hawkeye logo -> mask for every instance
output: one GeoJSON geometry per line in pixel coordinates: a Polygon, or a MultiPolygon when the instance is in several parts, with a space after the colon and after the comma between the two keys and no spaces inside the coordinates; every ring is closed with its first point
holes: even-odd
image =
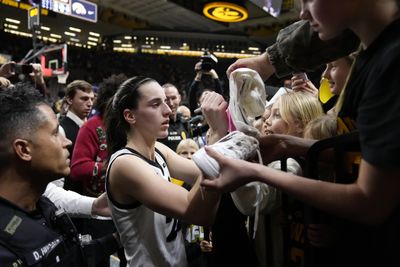
{"type": "Polygon", "coordinates": [[[214,20],[224,22],[239,22],[247,19],[248,18],[248,14],[246,9],[238,5],[230,3],[222,2],[214,2],[212,3],[206,4],[203,9],[203,14],[207,17],[214,20]]]}

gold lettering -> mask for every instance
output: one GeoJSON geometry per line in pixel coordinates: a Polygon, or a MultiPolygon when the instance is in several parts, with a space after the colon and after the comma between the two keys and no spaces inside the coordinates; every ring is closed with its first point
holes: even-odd
{"type": "MultiPolygon", "coordinates": [[[[1,2],[2,4],[17,8],[24,10],[27,10],[32,7],[32,6],[26,3],[19,3],[15,1],[11,0],[0,0],[0,4],[1,2]]],[[[42,8],[41,10],[41,14],[47,16],[49,12],[47,9],[42,8]]]]}
{"type": "Polygon", "coordinates": [[[31,5],[24,3],[20,3],[20,7],[19,5],[20,9],[29,10],[27,9],[31,8],[31,5]]]}
{"type": "Polygon", "coordinates": [[[10,0],[2,0],[2,2],[3,4],[15,7],[18,7],[18,2],[10,0]]]}

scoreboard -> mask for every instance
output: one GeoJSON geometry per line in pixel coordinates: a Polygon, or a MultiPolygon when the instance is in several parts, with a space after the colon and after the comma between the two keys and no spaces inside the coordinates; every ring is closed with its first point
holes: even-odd
{"type": "Polygon", "coordinates": [[[77,17],[77,18],[85,20],[96,23],[97,21],[97,4],[84,0],[41,0],[42,9],[43,8],[59,13],[69,16],[77,17]]]}

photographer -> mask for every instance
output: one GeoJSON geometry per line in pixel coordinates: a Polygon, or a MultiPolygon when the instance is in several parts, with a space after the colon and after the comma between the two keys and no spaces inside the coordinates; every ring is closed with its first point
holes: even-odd
{"type": "Polygon", "coordinates": [[[195,115],[195,111],[199,106],[199,101],[201,94],[205,91],[214,91],[222,95],[223,91],[218,75],[215,70],[215,67],[218,61],[218,59],[212,54],[205,52],[205,54],[201,57],[200,61],[196,63],[194,68],[196,75],[189,89],[189,107],[193,115],[195,115]],[[199,90],[202,79],[205,75],[210,77],[214,85],[212,89],[206,87],[201,90],[199,90]]]}
{"type": "Polygon", "coordinates": [[[30,81],[33,85],[43,96],[47,96],[47,88],[43,76],[41,65],[36,63],[24,64],[17,63],[13,61],[3,64],[0,68],[0,83],[3,87],[8,88],[12,84],[16,83],[20,81],[30,81]]]}
{"type": "Polygon", "coordinates": [[[205,138],[208,127],[199,109],[201,101],[204,96],[206,92],[210,92],[214,91],[222,95],[223,91],[222,86],[217,73],[215,69],[218,59],[212,54],[206,51],[202,57],[201,57],[199,62],[196,63],[194,68],[196,75],[189,89],[189,106],[193,116],[188,125],[190,136],[197,141],[200,147],[204,146],[206,143],[205,138]],[[203,78],[209,78],[208,81],[212,81],[213,86],[206,86],[211,84],[203,78]]]}

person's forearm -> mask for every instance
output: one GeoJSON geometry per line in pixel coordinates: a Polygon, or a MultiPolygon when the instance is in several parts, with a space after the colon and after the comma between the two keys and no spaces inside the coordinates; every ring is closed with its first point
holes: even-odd
{"type": "Polygon", "coordinates": [[[267,52],[271,63],[275,68],[275,73],[278,77],[282,77],[288,75],[293,72],[306,71],[311,71],[326,63],[349,54],[357,49],[360,42],[357,36],[348,30],[336,38],[329,41],[321,41],[318,36],[318,33],[312,30],[308,21],[299,21],[281,30],[279,33],[275,44],[267,48],[267,52]]]}
{"type": "MultiPolygon", "coordinates": [[[[285,143],[287,148],[286,151],[286,158],[293,157],[306,157],[311,147],[319,141],[320,140],[305,139],[305,138],[286,136],[288,135],[282,135],[282,137],[285,143]]],[[[332,162],[334,156],[333,149],[329,149],[322,151],[319,155],[319,161],[328,163],[332,162]]]]}
{"type": "Polygon", "coordinates": [[[221,194],[213,191],[202,190],[200,186],[200,182],[201,178],[199,177],[194,185],[188,194],[188,198],[189,206],[185,217],[187,221],[193,224],[204,226],[210,226],[214,221],[217,211],[221,194]]]}
{"type": "Polygon", "coordinates": [[[192,116],[194,116],[194,110],[198,107],[197,104],[196,93],[198,88],[199,82],[200,81],[194,80],[191,85],[189,89],[189,106],[192,116]]]}
{"type": "Polygon", "coordinates": [[[370,202],[357,184],[338,184],[310,179],[284,172],[275,170],[258,164],[253,164],[253,175],[258,181],[269,184],[281,190],[299,200],[318,209],[343,218],[364,223],[374,223],[373,219],[371,219],[370,212],[368,207],[370,202]]]}
{"type": "Polygon", "coordinates": [[[211,128],[208,129],[206,136],[206,144],[209,145],[216,143],[219,140],[227,134],[227,129],[224,129],[227,127],[221,127],[215,130],[211,128]]]}
{"type": "Polygon", "coordinates": [[[302,157],[306,156],[307,153],[312,145],[318,141],[318,140],[307,139],[299,137],[295,137],[291,138],[287,135],[283,137],[287,146],[288,149],[286,153],[286,158],[291,157],[302,157]]]}
{"type": "Polygon", "coordinates": [[[72,191],[68,191],[51,183],[49,183],[44,194],[48,198],[59,208],[64,209],[70,216],[87,217],[91,217],[92,213],[92,206],[95,199],[91,197],[83,196],[77,193],[72,191]]]}
{"type": "Polygon", "coordinates": [[[317,140],[306,139],[289,135],[279,134],[273,134],[259,138],[259,144],[260,150],[263,158],[264,164],[269,163],[273,161],[291,157],[305,157],[309,149],[317,140]]]}
{"type": "Polygon", "coordinates": [[[212,80],[214,80],[214,91],[222,95],[223,95],[223,89],[220,81],[218,77],[212,80]]]}

